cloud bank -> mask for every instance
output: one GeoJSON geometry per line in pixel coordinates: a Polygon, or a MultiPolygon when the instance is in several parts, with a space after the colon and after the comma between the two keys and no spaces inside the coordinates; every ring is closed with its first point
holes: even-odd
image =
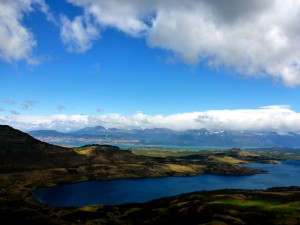
{"type": "Polygon", "coordinates": [[[123,128],[127,129],[140,128],[166,128],[176,130],[199,129],[204,128],[212,130],[245,130],[287,132],[300,132],[300,113],[294,111],[287,106],[268,106],[255,109],[225,110],[215,110],[167,115],[148,115],[141,112],[127,116],[119,114],[110,114],[94,116],[82,115],[66,115],[62,114],[58,115],[41,116],[37,115],[20,115],[0,116],[0,124],[7,124],[24,131],[40,129],[53,129],[61,131],[70,131],[80,129],[85,127],[102,126],[110,128],[123,128]]]}

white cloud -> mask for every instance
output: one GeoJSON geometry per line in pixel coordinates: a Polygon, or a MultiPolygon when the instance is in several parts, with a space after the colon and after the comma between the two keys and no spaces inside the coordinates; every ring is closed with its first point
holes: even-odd
{"type": "Polygon", "coordinates": [[[53,21],[53,17],[51,15],[48,11],[48,7],[44,1],[45,0],[18,0],[14,1],[6,0],[1,0],[0,5],[0,59],[9,63],[20,60],[26,60],[30,64],[37,64],[38,60],[32,56],[32,51],[37,43],[33,35],[28,28],[27,28],[22,24],[24,15],[33,12],[37,8],[42,12],[46,14],[48,20],[53,21]]]}
{"type": "Polygon", "coordinates": [[[61,38],[70,52],[84,52],[91,48],[94,42],[100,38],[100,33],[107,28],[113,28],[132,36],[145,39],[150,47],[157,47],[169,50],[174,53],[174,57],[189,64],[196,64],[203,61],[213,67],[223,66],[232,69],[245,76],[270,77],[276,81],[281,81],[287,86],[300,86],[300,28],[299,24],[300,12],[300,0],[252,0],[248,1],[232,0],[189,0],[185,1],[179,0],[150,1],[132,0],[66,0],[70,3],[83,9],[83,13],[70,19],[64,13],[64,8],[61,12],[60,23],[56,22],[44,0],[18,0],[14,1],[2,0],[0,4],[0,59],[9,62],[24,60],[32,64],[37,64],[39,60],[32,55],[32,50],[38,44],[33,34],[23,23],[24,15],[31,13],[35,10],[38,10],[46,15],[47,20],[60,25],[61,29],[61,38]]]}
{"type": "Polygon", "coordinates": [[[25,131],[39,129],[54,129],[62,131],[66,131],[75,130],[81,127],[89,126],[88,125],[88,123],[87,116],[81,115],[64,115],[61,114],[57,115],[42,116],[36,115],[22,115],[4,116],[0,116],[0,124],[5,124],[10,125],[15,128],[20,129],[25,131]]]}
{"type": "Polygon", "coordinates": [[[97,0],[93,1],[89,0],[66,0],[69,2],[77,6],[84,8],[84,12],[85,16],[91,15],[99,25],[106,27],[112,27],[129,34],[135,36],[137,36],[146,29],[148,28],[143,19],[147,17],[153,6],[153,0],[152,2],[136,0],[124,0],[126,1],[118,0],[112,0],[108,1],[102,0],[97,0]]]}
{"type": "Polygon", "coordinates": [[[96,40],[99,36],[100,32],[97,28],[91,21],[90,16],[86,15],[84,16],[77,16],[73,21],[69,20],[66,16],[61,16],[61,24],[62,22],[61,31],[61,37],[63,41],[67,46],[68,51],[73,52],[84,52],[90,48],[91,48],[92,44],[92,42],[96,40]]]}
{"type": "Polygon", "coordinates": [[[240,73],[245,75],[264,76],[270,76],[277,80],[282,80],[286,86],[295,86],[300,84],[300,47],[299,43],[300,33],[299,27],[298,32],[287,27],[291,26],[295,27],[299,18],[300,10],[299,1],[290,0],[288,1],[247,1],[247,3],[239,1],[232,0],[226,2],[226,7],[224,7],[224,1],[202,1],[198,3],[195,2],[185,9],[160,10],[149,32],[148,42],[152,46],[156,46],[166,48],[174,51],[186,61],[192,63],[196,63],[202,60],[206,60],[213,66],[224,65],[235,70],[240,73]]]}
{"type": "Polygon", "coordinates": [[[128,0],[67,0],[71,3],[84,9],[84,14],[77,17],[72,21],[65,19],[69,33],[65,36],[71,40],[64,41],[80,51],[84,51],[91,47],[92,43],[98,36],[97,31],[87,32],[86,26],[98,29],[109,27],[115,28],[132,36],[145,37],[149,46],[162,48],[170,50],[179,58],[187,63],[196,64],[202,61],[208,62],[212,66],[224,66],[234,69],[239,73],[248,76],[271,77],[275,80],[279,80],[288,86],[295,86],[300,85],[300,28],[298,24],[300,12],[300,2],[296,0],[263,0],[242,1],[236,0],[213,0],[207,1],[203,0],[197,1],[193,0],[185,1],[176,0],[152,1],[128,0]],[[71,26],[79,26],[77,30],[71,26]]]}
{"type": "MultiPolygon", "coordinates": [[[[300,12],[300,1],[296,0],[252,0],[248,1],[232,0],[190,0],[186,1],[176,0],[152,1],[130,0],[66,0],[70,3],[83,9],[83,15],[77,15],[71,19],[64,15],[64,8],[60,18],[61,38],[70,52],[84,52],[91,48],[94,42],[100,38],[100,33],[107,28],[113,28],[132,36],[145,39],[150,47],[157,47],[170,50],[176,58],[190,64],[196,64],[200,62],[208,63],[211,67],[223,66],[232,69],[245,76],[270,77],[276,81],[281,81],[287,86],[300,86],[300,28],[298,24],[300,12]]],[[[33,34],[23,23],[24,15],[38,10],[46,15],[47,20],[57,24],[44,0],[18,0],[14,1],[2,0],[0,4],[0,59],[9,62],[24,60],[32,64],[36,64],[40,61],[32,55],[32,50],[38,44],[33,34]]]]}
{"type": "Polygon", "coordinates": [[[82,115],[52,115],[48,116],[30,115],[22,115],[0,116],[0,124],[8,124],[22,130],[49,129],[53,129],[63,131],[77,130],[88,126],[91,127],[100,125],[106,127],[113,128],[124,128],[128,129],[137,128],[167,128],[175,130],[198,129],[204,128],[212,130],[249,130],[264,131],[262,130],[281,132],[300,132],[300,113],[296,112],[284,105],[285,106],[268,106],[255,109],[223,110],[215,110],[167,115],[148,115],[140,112],[132,115],[110,114],[94,116],[82,115]]]}
{"type": "Polygon", "coordinates": [[[286,106],[266,106],[259,109],[237,110],[214,110],[200,113],[196,121],[199,125],[203,127],[207,127],[210,129],[219,129],[242,130],[267,130],[284,132],[291,131],[300,131],[300,113],[296,113],[286,106]]]}

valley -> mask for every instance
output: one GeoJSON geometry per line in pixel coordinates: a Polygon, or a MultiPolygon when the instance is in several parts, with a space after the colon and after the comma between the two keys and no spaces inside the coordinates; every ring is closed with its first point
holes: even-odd
{"type": "Polygon", "coordinates": [[[2,224],[20,223],[26,221],[30,224],[74,224],[78,223],[93,224],[148,224],[160,224],[164,222],[179,224],[189,216],[190,220],[186,224],[213,223],[217,221],[231,225],[233,220],[242,223],[257,220],[263,216],[274,222],[283,220],[288,217],[291,225],[298,221],[299,203],[299,188],[278,189],[262,191],[229,190],[191,193],[137,204],[128,204],[116,206],[93,206],[58,208],[41,204],[33,198],[32,193],[38,187],[54,186],[58,184],[90,180],[105,180],[127,178],[184,176],[192,176],[204,174],[212,174],[228,176],[243,176],[268,172],[263,170],[248,168],[246,163],[280,163],[281,160],[298,158],[295,153],[279,152],[270,152],[262,153],[243,150],[236,148],[229,150],[203,151],[183,151],[152,149],[146,149],[122,150],[116,146],[102,145],[89,145],[71,148],[56,146],[39,141],[24,133],[7,126],[0,125],[0,152],[1,156],[0,173],[0,220],[2,224]],[[284,209],[284,213],[275,221],[273,216],[277,211],[284,209]],[[264,203],[267,198],[273,198],[272,202],[264,203]]]}

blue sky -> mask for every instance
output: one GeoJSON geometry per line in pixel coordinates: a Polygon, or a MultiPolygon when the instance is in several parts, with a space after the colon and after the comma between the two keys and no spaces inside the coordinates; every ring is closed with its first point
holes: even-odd
{"type": "Polygon", "coordinates": [[[165,127],[173,129],[190,129],[206,127],[213,129],[261,129],[300,131],[299,101],[300,97],[300,29],[296,22],[300,15],[300,7],[297,1],[290,0],[284,3],[277,1],[249,1],[247,8],[233,0],[229,0],[225,8],[223,1],[208,3],[204,1],[177,1],[170,7],[171,2],[147,1],[113,0],[108,3],[101,0],[94,1],[72,0],[67,1],[19,0],[14,3],[7,1],[1,2],[0,31],[0,69],[1,73],[0,106],[0,122],[22,129],[47,129],[70,130],[87,126],[102,125],[110,127],[165,127]],[[240,121],[231,127],[232,121],[240,121]],[[243,125],[250,120],[252,124],[243,125]],[[255,125],[260,121],[262,126],[255,125]]]}

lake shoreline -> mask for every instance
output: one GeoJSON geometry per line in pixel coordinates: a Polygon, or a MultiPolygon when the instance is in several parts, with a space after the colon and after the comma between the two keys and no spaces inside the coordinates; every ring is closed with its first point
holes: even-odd
{"type": "MultiPolygon", "coordinates": [[[[237,165],[242,160],[249,159],[254,157],[258,162],[266,163],[275,160],[284,160],[277,156],[268,157],[264,155],[257,159],[257,154],[249,153],[237,149],[221,151],[210,151],[208,156],[206,151],[198,155],[170,156],[160,158],[143,156],[135,156],[127,150],[109,149],[100,149],[103,147],[96,145],[78,148],[74,149],[82,154],[87,154],[88,158],[93,164],[89,166],[81,166],[77,168],[53,168],[10,173],[0,174],[0,190],[1,216],[0,221],[4,221],[3,225],[10,221],[18,222],[23,221],[38,221],[43,223],[60,224],[70,224],[74,223],[79,219],[85,221],[101,221],[102,225],[109,221],[115,221],[118,217],[110,206],[76,207],[67,208],[53,207],[41,204],[34,199],[32,193],[37,187],[46,186],[50,187],[58,184],[82,181],[103,179],[103,180],[124,178],[161,177],[192,176],[199,174],[209,173],[230,176],[240,175],[253,174],[253,170],[249,170],[237,165]],[[207,168],[206,172],[203,167],[203,160],[207,161],[207,168]],[[108,219],[106,215],[113,213],[114,218],[108,219]],[[125,162],[130,160],[131,164],[125,162]],[[191,165],[187,162],[193,162],[191,165]],[[239,173],[236,172],[242,168],[239,173]],[[113,161],[106,161],[108,159],[113,161]],[[148,170],[151,168],[155,170],[148,170]]],[[[118,206],[118,210],[130,211],[137,207],[150,204],[150,202],[134,204],[133,209],[130,203],[123,206],[118,206]]],[[[160,202],[166,198],[149,201],[158,203],[152,208],[160,207],[160,202]]],[[[177,199],[182,197],[174,196],[173,198],[177,199]]],[[[135,221],[135,219],[131,217],[130,221],[135,221]]]]}
{"type": "Polygon", "coordinates": [[[133,202],[137,202],[142,203],[163,197],[174,196],[184,193],[189,193],[197,191],[208,191],[222,189],[243,189],[248,190],[255,189],[264,190],[273,187],[277,187],[284,183],[288,186],[300,186],[300,182],[294,179],[300,172],[300,161],[294,160],[288,160],[280,164],[250,164],[247,166],[257,168],[268,172],[261,174],[239,176],[229,176],[202,174],[200,175],[180,177],[138,178],[128,178],[109,180],[92,180],[77,182],[62,184],[51,187],[39,187],[33,192],[33,196],[40,202],[51,206],[62,207],[73,206],[102,205],[116,205],[133,202]]]}

